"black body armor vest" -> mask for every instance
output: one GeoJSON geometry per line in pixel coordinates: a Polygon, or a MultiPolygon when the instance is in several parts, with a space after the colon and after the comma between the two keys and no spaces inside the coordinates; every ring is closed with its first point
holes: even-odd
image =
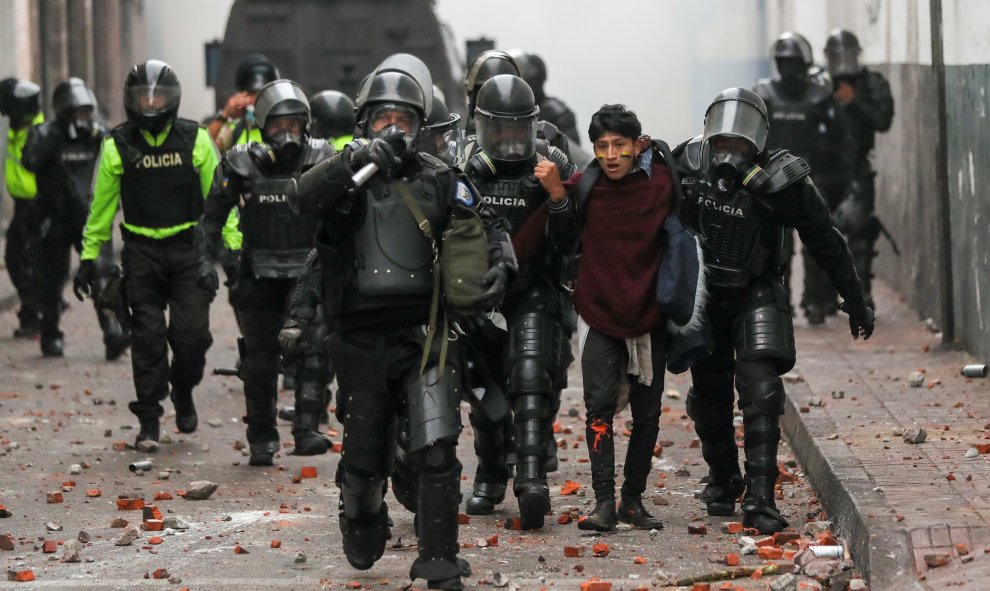
{"type": "Polygon", "coordinates": [[[765,101],[770,125],[766,145],[767,149],[785,148],[806,160],[813,155],[816,147],[816,139],[821,132],[818,128],[826,108],[825,104],[830,98],[830,93],[827,88],[809,82],[802,88],[792,90],[776,80],[763,80],[753,90],[765,101]]]}
{"type": "Polygon", "coordinates": [[[199,127],[196,122],[177,118],[162,145],[155,147],[149,145],[138,129],[127,122],[113,131],[113,138],[123,163],[123,174],[121,178],[121,201],[125,223],[146,228],[166,228],[198,220],[204,211],[204,201],[199,174],[193,164],[193,152],[199,127]]]}
{"type": "MultiPolygon", "coordinates": [[[[378,177],[372,177],[359,193],[360,220],[354,234],[354,274],[351,280],[360,299],[378,297],[413,296],[432,297],[434,248],[423,234],[408,207],[396,190],[378,177]]],[[[438,176],[438,172],[447,170],[446,165],[434,158],[421,154],[422,171],[404,183],[430,223],[438,245],[441,241],[441,235],[448,215],[448,197],[438,176]]]]}
{"type": "Polygon", "coordinates": [[[277,175],[261,171],[245,152],[239,159],[249,165],[245,186],[244,205],[240,211],[240,229],[244,235],[244,251],[256,277],[264,279],[282,279],[298,277],[315,243],[315,236],[319,221],[313,216],[296,214],[291,211],[286,198],[292,179],[332,154],[332,150],[324,140],[309,139],[294,169],[277,175]]]}

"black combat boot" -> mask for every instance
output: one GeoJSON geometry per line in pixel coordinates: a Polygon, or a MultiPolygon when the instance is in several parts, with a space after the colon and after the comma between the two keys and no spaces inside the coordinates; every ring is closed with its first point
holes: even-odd
{"type": "Polygon", "coordinates": [[[545,515],[551,510],[551,504],[547,480],[546,457],[546,438],[550,428],[546,418],[549,414],[550,402],[546,396],[531,393],[518,396],[514,401],[515,433],[515,445],[517,460],[513,489],[518,501],[522,528],[527,530],[543,528],[545,515]]]}
{"type": "Polygon", "coordinates": [[[43,337],[41,340],[41,351],[44,357],[64,357],[64,338],[60,335],[56,335],[51,337],[43,337]]]}
{"type": "Polygon", "coordinates": [[[193,400],[192,392],[191,388],[176,388],[174,385],[170,393],[170,398],[173,403],[176,414],[176,426],[181,433],[187,434],[195,432],[198,426],[198,415],[193,400]]]}
{"type": "Polygon", "coordinates": [[[699,497],[707,506],[708,514],[712,516],[728,516],[734,513],[736,499],[742,494],[744,487],[738,460],[738,451],[735,440],[735,427],[733,421],[733,377],[731,373],[709,373],[695,372],[694,379],[698,389],[693,387],[689,389],[686,401],[686,411],[695,423],[695,430],[701,443],[702,455],[709,467],[710,480],[699,497]]]}
{"type": "Polygon", "coordinates": [[[117,359],[129,348],[131,341],[130,334],[123,330],[117,318],[102,311],[98,311],[98,317],[101,328],[103,331],[103,340],[105,347],[105,360],[112,361],[117,359]]]}
{"type": "Polygon", "coordinates": [[[777,465],[777,450],[780,434],[779,417],[770,415],[757,415],[745,418],[745,431],[746,471],[748,486],[741,508],[743,515],[743,526],[757,529],[761,534],[769,535],[785,529],[788,524],[775,505],[774,496],[774,488],[779,472],[777,465]]]}
{"type": "Polygon", "coordinates": [[[645,508],[640,497],[627,497],[624,493],[621,498],[621,502],[618,512],[618,518],[621,522],[630,524],[638,528],[645,529],[661,529],[664,527],[661,520],[651,515],[645,508]]]}
{"type": "Polygon", "coordinates": [[[320,428],[321,417],[327,413],[327,389],[325,381],[326,371],[315,373],[305,367],[298,372],[299,382],[295,391],[295,413],[292,432],[295,442],[294,455],[319,455],[327,453],[332,445],[332,441],[320,428]]]}
{"type": "Polygon", "coordinates": [[[495,507],[504,501],[509,473],[506,463],[506,449],[509,444],[507,434],[511,424],[508,420],[495,423],[477,420],[473,413],[469,416],[475,432],[475,451],[479,462],[471,495],[466,503],[466,513],[470,515],[489,515],[494,513],[495,507]]]}
{"type": "Polygon", "coordinates": [[[579,519],[578,528],[585,531],[597,531],[602,532],[615,530],[619,521],[616,509],[616,504],[614,498],[597,499],[595,508],[592,513],[586,517],[579,519]]]}
{"type": "Polygon", "coordinates": [[[421,471],[418,478],[418,492],[417,531],[419,556],[414,562],[410,571],[410,579],[424,579],[428,581],[428,588],[449,591],[460,591],[465,589],[461,578],[465,572],[470,572],[470,567],[466,561],[457,557],[459,548],[457,540],[458,527],[457,515],[460,498],[459,482],[461,466],[458,462],[455,467],[443,472],[421,471]]]}
{"type": "Polygon", "coordinates": [[[135,446],[142,451],[149,452],[154,452],[158,450],[160,438],[160,426],[158,417],[140,419],[140,429],[135,442],[135,446]]]}
{"type": "Polygon", "coordinates": [[[345,556],[351,566],[359,570],[369,570],[384,552],[386,541],[390,538],[389,517],[386,505],[383,500],[386,487],[385,479],[356,476],[345,469],[343,463],[339,463],[335,479],[340,490],[339,511],[339,523],[345,556]]]}

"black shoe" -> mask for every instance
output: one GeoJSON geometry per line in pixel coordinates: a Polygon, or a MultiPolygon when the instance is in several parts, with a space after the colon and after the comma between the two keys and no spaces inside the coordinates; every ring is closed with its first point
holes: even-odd
{"type": "Polygon", "coordinates": [[[278,418],[283,420],[293,422],[296,416],[296,411],[295,407],[291,406],[285,406],[278,410],[277,414],[278,418]]]}
{"type": "Polygon", "coordinates": [[[741,505],[741,509],[743,513],[743,527],[754,528],[764,535],[771,535],[783,530],[788,527],[788,523],[782,516],[773,501],[761,497],[747,496],[741,505]]]}
{"type": "Polygon", "coordinates": [[[62,337],[55,337],[53,338],[43,338],[41,341],[41,351],[44,357],[64,357],[64,341],[62,337]]]}
{"type": "Polygon", "coordinates": [[[279,441],[265,441],[250,443],[249,447],[250,451],[249,466],[274,466],[274,455],[279,451],[280,447],[279,441]]]}
{"type": "Polygon", "coordinates": [[[614,499],[598,500],[594,510],[590,515],[578,521],[578,528],[585,531],[611,531],[615,530],[619,520],[616,511],[616,507],[614,499]]]}
{"type": "Polygon", "coordinates": [[[113,361],[119,358],[130,346],[131,342],[131,338],[129,334],[119,334],[108,338],[105,342],[105,357],[107,361],[113,361]]]}
{"type": "Polygon", "coordinates": [[[293,434],[295,445],[292,455],[304,456],[321,455],[327,453],[333,444],[332,440],[322,432],[309,430],[297,430],[293,429],[293,434]]]}
{"type": "Polygon", "coordinates": [[[521,528],[525,530],[538,529],[544,527],[544,518],[551,508],[550,496],[546,486],[534,485],[530,484],[520,488],[516,494],[520,510],[521,528]]]}
{"type": "Polygon", "coordinates": [[[176,426],[181,433],[187,434],[195,432],[198,426],[198,416],[194,404],[191,390],[178,390],[174,389],[169,393],[176,412],[176,426]]]}
{"type": "Polygon", "coordinates": [[[431,591],[435,590],[438,591],[463,591],[465,588],[460,576],[447,579],[436,581],[428,581],[427,589],[431,591]]]}
{"type": "Polygon", "coordinates": [[[731,516],[735,511],[735,502],[745,489],[741,476],[732,476],[728,482],[718,482],[713,480],[707,484],[699,496],[700,500],[706,504],[709,516],[731,516]]]}
{"type": "Polygon", "coordinates": [[[37,338],[41,332],[37,325],[25,324],[21,324],[13,333],[14,338],[31,339],[37,338]]]}
{"type": "Polygon", "coordinates": [[[354,568],[360,570],[369,570],[383,554],[387,540],[391,534],[387,524],[388,516],[387,511],[383,511],[368,522],[359,522],[348,519],[343,515],[343,509],[341,509],[339,519],[340,530],[343,535],[343,549],[348,562],[354,568]]]}
{"type": "Polygon", "coordinates": [[[650,530],[653,529],[663,529],[663,524],[661,520],[651,515],[645,508],[640,497],[629,497],[623,496],[618,511],[618,518],[621,522],[633,525],[638,528],[650,530]]]}
{"type": "Polygon", "coordinates": [[[140,429],[135,441],[135,445],[139,450],[147,452],[154,452],[158,450],[160,438],[160,424],[158,418],[140,419],[140,429]]]}
{"type": "Polygon", "coordinates": [[[504,482],[500,483],[484,482],[475,482],[473,489],[472,494],[466,503],[466,513],[469,515],[490,515],[494,513],[495,507],[503,501],[505,496],[506,486],[504,482]]]}

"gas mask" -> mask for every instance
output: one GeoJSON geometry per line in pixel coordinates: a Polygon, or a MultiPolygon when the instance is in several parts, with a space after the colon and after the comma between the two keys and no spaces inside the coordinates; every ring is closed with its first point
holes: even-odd
{"type": "Polygon", "coordinates": [[[303,139],[302,135],[291,130],[283,129],[271,136],[269,143],[278,154],[280,159],[286,160],[290,160],[299,154],[302,148],[303,139]]]}
{"type": "Polygon", "coordinates": [[[804,82],[807,77],[807,67],[801,59],[786,57],[776,58],[776,65],[781,77],[785,82],[794,83],[804,82]]]}
{"type": "Polygon", "coordinates": [[[731,148],[716,149],[712,146],[712,156],[711,161],[712,179],[720,192],[729,192],[734,188],[743,170],[748,169],[749,158],[731,148]]]}

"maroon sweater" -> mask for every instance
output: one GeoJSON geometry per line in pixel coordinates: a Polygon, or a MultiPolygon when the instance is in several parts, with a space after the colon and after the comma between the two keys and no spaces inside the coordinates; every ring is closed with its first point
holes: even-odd
{"type": "MultiPolygon", "coordinates": [[[[625,339],[643,335],[662,325],[665,320],[656,301],[655,286],[659,264],[663,255],[662,225],[672,207],[672,179],[664,164],[654,162],[649,177],[639,169],[617,181],[611,180],[603,173],[588,196],[581,237],[581,262],[575,289],[574,300],[578,314],[595,330],[612,337],[625,339]]],[[[569,189],[579,181],[582,174],[578,173],[566,181],[569,189]]]]}

